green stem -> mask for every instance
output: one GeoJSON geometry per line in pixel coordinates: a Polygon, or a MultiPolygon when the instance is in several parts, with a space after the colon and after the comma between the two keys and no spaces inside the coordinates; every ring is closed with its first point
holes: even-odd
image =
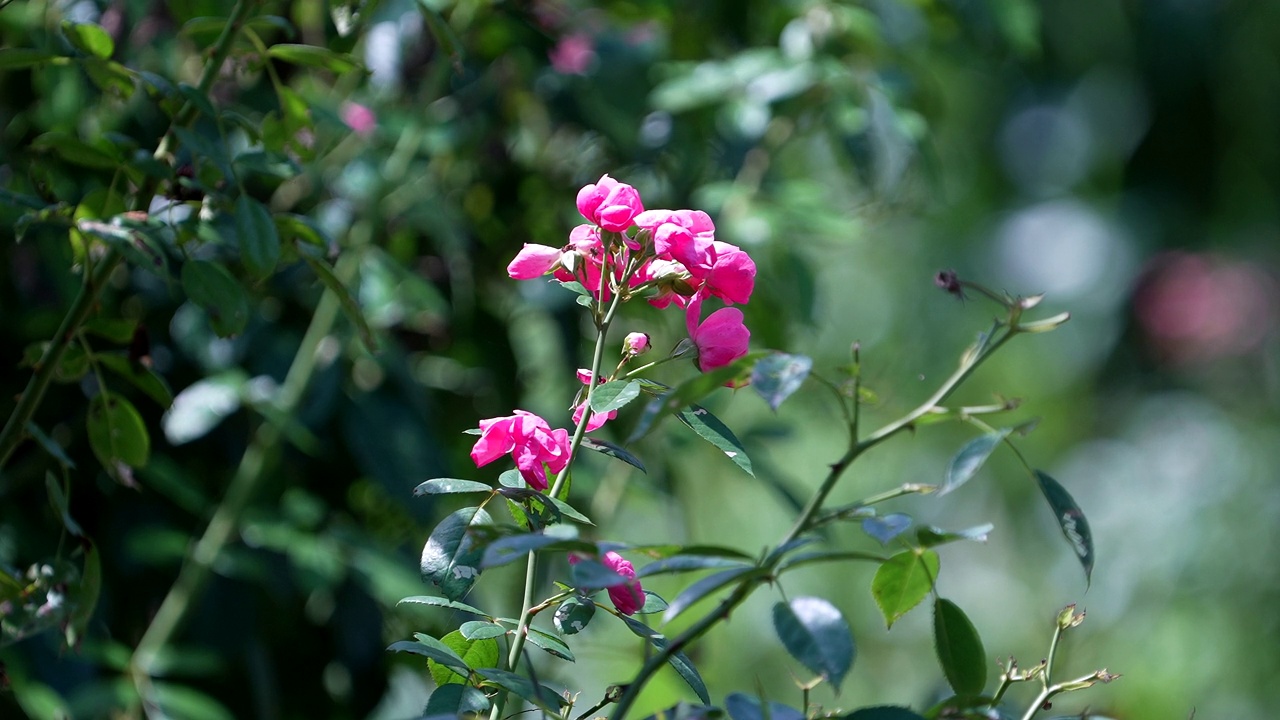
{"type": "MultiPolygon", "coordinates": [[[[276,425],[265,423],[258,428],[254,440],[247,449],[224,497],[134,652],[132,666],[135,681],[143,690],[154,672],[160,652],[171,642],[204,589],[223,550],[235,537],[242,517],[262,480],[267,477],[281,445],[282,432],[276,425]]],[[[340,301],[335,293],[325,290],[275,401],[282,415],[292,415],[316,369],[320,344],[330,333],[340,312],[340,301]]],[[[348,251],[338,261],[334,274],[348,283],[358,267],[358,253],[348,251]]]]}
{"type": "MultiPolygon", "coordinates": [[[[837,461],[803,510],[795,523],[778,544],[782,546],[811,529],[828,495],[851,464],[863,453],[907,428],[946,398],[988,358],[1015,334],[1016,330],[1007,330],[1003,335],[965,358],[960,367],[925,402],[900,419],[881,428],[862,440],[853,442],[844,455],[837,461]]],[[[711,612],[701,618],[675,638],[663,649],[649,658],[629,685],[613,712],[612,718],[624,719],[645,684],[673,655],[691,642],[699,638],[718,622],[724,619],[753,592],[756,586],[772,579],[772,573],[764,573],[750,578],[739,585],[711,612]]],[[[774,564],[782,558],[780,554],[772,554],[774,564]]]]}

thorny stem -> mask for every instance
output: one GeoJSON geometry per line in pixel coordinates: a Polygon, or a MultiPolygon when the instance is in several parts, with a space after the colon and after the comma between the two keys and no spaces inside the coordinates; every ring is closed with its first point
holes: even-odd
{"type": "MultiPolygon", "coordinates": [[[[834,464],[791,528],[778,543],[779,547],[795,539],[812,528],[827,497],[849,466],[863,453],[908,428],[942,402],[990,356],[1019,331],[1006,326],[1006,330],[1000,337],[979,346],[977,350],[966,355],[959,368],[922,404],[898,420],[884,426],[862,440],[853,440],[845,454],[834,464]]],[[[772,573],[766,572],[751,576],[738,586],[709,613],[701,618],[647,660],[628,687],[614,710],[612,717],[620,720],[625,718],[647,681],[675,654],[691,642],[699,638],[718,622],[728,618],[731,612],[747,598],[758,585],[771,579],[772,573]]],[[[777,563],[782,557],[778,555],[769,562],[777,563]]]]}

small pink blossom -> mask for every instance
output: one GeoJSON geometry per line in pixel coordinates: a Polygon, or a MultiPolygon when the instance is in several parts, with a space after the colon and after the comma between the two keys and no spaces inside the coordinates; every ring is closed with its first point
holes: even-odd
{"type": "Polygon", "coordinates": [[[644,333],[634,332],[627,335],[624,339],[624,352],[631,356],[637,356],[645,353],[651,348],[650,337],[644,333]]]}
{"type": "Polygon", "coordinates": [[[376,114],[369,107],[352,102],[343,102],[340,111],[340,116],[343,122],[347,125],[360,137],[367,138],[373,133],[377,126],[376,114]]]}
{"type": "MultiPolygon", "coordinates": [[[[586,425],[586,432],[592,432],[603,426],[605,422],[616,418],[617,410],[612,410],[605,413],[592,413],[586,425]]],[[[582,417],[588,406],[585,399],[574,408],[572,419],[575,425],[581,422],[582,417]]],[[[582,368],[577,370],[576,377],[585,385],[590,385],[591,374],[589,369],[582,368]]],[[[597,387],[604,382],[606,378],[600,377],[597,381],[597,387]]]]}
{"type": "Polygon", "coordinates": [[[584,186],[577,195],[577,206],[583,217],[611,232],[623,232],[630,227],[634,218],[645,210],[638,192],[634,187],[618,182],[606,174],[602,176],[597,183],[584,186]]]}
{"type": "Polygon", "coordinates": [[[551,272],[560,261],[562,253],[560,249],[538,244],[525,243],[521,250],[508,266],[507,270],[510,277],[521,280],[534,279],[551,272]]]}
{"type": "Polygon", "coordinates": [[[701,308],[701,298],[696,298],[686,310],[686,318],[690,336],[698,350],[697,364],[701,371],[705,372],[727,365],[748,352],[750,333],[744,324],[742,312],[736,308],[726,307],[712,313],[698,325],[701,308]]]}
{"type": "Polygon", "coordinates": [[[535,490],[547,489],[546,467],[557,473],[566,467],[570,458],[570,441],[566,429],[552,430],[546,421],[533,413],[517,409],[513,416],[486,419],[480,421],[481,436],[471,450],[471,457],[478,467],[491,463],[507,453],[511,454],[523,478],[535,490]]]}
{"type": "Polygon", "coordinates": [[[593,40],[590,36],[583,34],[570,34],[561,38],[557,44],[548,54],[548,58],[554,70],[559,73],[569,75],[585,75],[597,58],[593,40]]]}
{"type": "Polygon", "coordinates": [[[645,595],[631,563],[623,558],[617,552],[609,551],[602,558],[604,565],[620,575],[630,579],[627,583],[608,588],[609,597],[618,611],[626,615],[632,615],[639,611],[645,604],[645,595]]]}

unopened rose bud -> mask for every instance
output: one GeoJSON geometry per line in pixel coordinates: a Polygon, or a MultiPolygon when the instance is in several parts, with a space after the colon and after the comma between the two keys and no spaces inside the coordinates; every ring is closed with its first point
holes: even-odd
{"type": "Polygon", "coordinates": [[[632,356],[637,356],[647,352],[650,348],[650,339],[647,334],[635,332],[628,334],[624,340],[624,352],[632,356]]]}

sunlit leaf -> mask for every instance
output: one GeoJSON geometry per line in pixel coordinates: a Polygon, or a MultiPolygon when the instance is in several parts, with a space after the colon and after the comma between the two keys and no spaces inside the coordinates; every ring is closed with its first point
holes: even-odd
{"type": "Polygon", "coordinates": [[[150,455],[150,438],[141,416],[133,405],[126,399],[113,393],[102,392],[90,401],[87,419],[87,428],[90,444],[99,461],[113,474],[117,471],[117,463],[133,468],[140,468],[146,465],[150,455]]]}
{"type": "Polygon", "coordinates": [[[463,479],[445,478],[434,478],[426,481],[416,486],[413,492],[415,496],[442,494],[487,493],[493,492],[494,488],[487,484],[463,479]]]}
{"type": "MultiPolygon", "coordinates": [[[[470,672],[470,668],[456,652],[440,640],[418,632],[413,641],[400,641],[393,643],[388,647],[388,651],[397,652],[407,652],[425,656],[440,666],[457,672],[464,676],[470,672]]],[[[437,679],[438,684],[444,684],[445,681],[437,679]]]]}
{"type": "Polygon", "coordinates": [[[1091,582],[1091,575],[1095,560],[1093,540],[1089,525],[1083,512],[1066,489],[1054,479],[1046,473],[1036,469],[1035,474],[1043,494],[1053,511],[1063,533],[1079,560],[1085,572],[1087,582],[1091,582]]]}
{"type": "Polygon", "coordinates": [[[573,654],[565,643],[558,638],[537,628],[530,626],[526,628],[528,642],[536,646],[555,657],[571,662],[575,661],[573,654]]]}
{"type": "Polygon", "coordinates": [[[986,542],[989,534],[995,526],[989,523],[957,531],[948,531],[932,526],[920,527],[916,533],[917,543],[922,547],[931,547],[951,542],[965,540],[979,542],[986,542]]]}
{"type": "Polygon", "coordinates": [[[180,445],[204,436],[241,406],[241,390],[248,379],[243,372],[236,370],[212,376],[199,380],[178,393],[168,410],[161,419],[161,425],[167,441],[173,445],[180,445]]]}
{"type": "Polygon", "coordinates": [[[268,48],[268,56],[297,65],[321,68],[339,74],[343,74],[360,66],[350,55],[335,52],[324,47],[298,44],[277,44],[268,48]]]}
{"type": "Polygon", "coordinates": [[[798,597],[791,600],[775,604],[772,612],[775,631],[790,655],[811,671],[825,677],[838,692],[845,676],[853,665],[856,651],[851,629],[839,610],[829,601],[815,597],[798,597]]]}
{"type": "Polygon", "coordinates": [[[438,687],[432,692],[423,711],[424,715],[428,716],[438,714],[452,718],[456,718],[466,713],[482,713],[488,711],[490,707],[490,701],[481,690],[464,684],[447,684],[438,687]]]}
{"type": "Polygon", "coordinates": [[[535,684],[527,679],[509,672],[491,667],[487,668],[477,668],[476,672],[491,683],[525,699],[534,704],[549,710],[556,710],[565,700],[561,696],[548,688],[535,684]]]}
{"type": "Polygon", "coordinates": [[[675,417],[701,437],[709,442],[750,475],[754,476],[751,460],[741,442],[727,426],[709,411],[697,404],[692,404],[687,408],[677,411],[675,417]]]}
{"type": "Polygon", "coordinates": [[[972,439],[951,459],[938,493],[939,497],[946,494],[962,485],[974,476],[992,453],[1010,432],[1007,428],[972,439]]]}
{"type": "Polygon", "coordinates": [[[751,386],[775,412],[783,401],[799,389],[812,370],[812,359],[806,356],[775,353],[761,359],[754,365],[751,375],[751,386]]]}
{"type": "MultiPolygon", "coordinates": [[[[468,668],[494,667],[498,665],[500,654],[499,642],[493,638],[468,639],[457,629],[443,636],[439,642],[458,657],[468,668]]],[[[431,659],[428,663],[433,680],[440,686],[447,684],[467,682],[466,673],[460,674],[447,664],[431,659]]],[[[414,634],[417,639],[426,641],[432,638],[422,634],[414,634]]]]}
{"type": "Polygon", "coordinates": [[[507,630],[502,626],[490,621],[468,621],[463,623],[459,626],[458,630],[465,639],[470,640],[474,640],[499,637],[506,634],[507,630]]]}
{"type": "Polygon", "coordinates": [[[479,576],[483,551],[475,546],[467,531],[472,524],[488,524],[493,521],[483,509],[473,507],[457,510],[436,526],[423,549],[420,566],[423,579],[439,586],[447,598],[456,600],[466,594],[479,576]]]}
{"type": "Polygon", "coordinates": [[[571,596],[560,604],[554,614],[553,621],[557,630],[566,635],[576,634],[586,628],[594,616],[596,607],[594,601],[587,597],[571,596]]]}
{"type": "Polygon", "coordinates": [[[53,62],[66,63],[69,59],[60,57],[54,54],[30,48],[2,48],[0,52],[0,70],[6,70],[30,68],[53,62]]]}
{"type": "Polygon", "coordinates": [[[937,554],[931,550],[909,550],[894,555],[879,568],[872,579],[872,595],[885,618],[888,627],[921,602],[931,589],[937,576],[939,561],[937,554]]]}
{"type": "Polygon", "coordinates": [[[622,408],[640,395],[640,383],[634,380],[628,381],[619,380],[598,385],[591,393],[591,410],[596,414],[605,413],[622,408]]]}
{"type": "Polygon", "coordinates": [[[470,605],[457,601],[435,596],[409,596],[400,600],[397,604],[420,604],[459,610],[482,616],[488,617],[488,614],[470,605]]]}
{"type": "Polygon", "coordinates": [[[978,632],[963,611],[949,599],[936,598],[934,608],[934,633],[937,656],[949,683],[958,695],[976,695],[982,692],[986,682],[987,666],[988,661],[978,632]]]}
{"type": "Polygon", "coordinates": [[[72,45],[86,54],[99,58],[106,59],[111,57],[115,48],[114,43],[109,33],[99,25],[88,23],[75,23],[64,20],[61,26],[64,35],[72,45]]]}

